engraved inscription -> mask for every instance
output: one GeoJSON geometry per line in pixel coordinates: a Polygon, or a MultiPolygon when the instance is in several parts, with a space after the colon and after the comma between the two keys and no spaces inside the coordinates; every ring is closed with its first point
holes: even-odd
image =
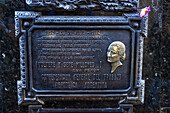
{"type": "Polygon", "coordinates": [[[56,82],[55,85],[56,88],[76,88],[77,86],[77,82],[56,82]]]}
{"type": "MultiPolygon", "coordinates": [[[[118,40],[126,44],[126,45],[130,44],[130,32],[127,30],[118,31],[118,30],[70,30],[35,30],[32,35],[32,44],[34,49],[32,49],[33,59],[33,68],[34,80],[33,85],[37,83],[36,79],[42,86],[37,87],[35,85],[35,89],[49,89],[54,90],[58,89],[62,90],[69,89],[79,90],[88,89],[106,89],[110,90],[124,88],[128,88],[129,84],[129,69],[128,71],[129,64],[130,52],[127,55],[126,61],[123,66],[122,66],[113,73],[110,72],[110,63],[108,63],[108,46],[113,42],[118,40]],[[129,39],[129,41],[124,41],[125,38],[129,39]],[[119,86],[118,84],[123,83],[125,84],[119,86]],[[126,37],[120,33],[126,34],[126,37]]],[[[127,51],[131,51],[130,48],[127,48],[127,51]]]]}
{"type": "Polygon", "coordinates": [[[87,88],[96,88],[94,89],[99,88],[107,88],[107,82],[85,82],[85,83],[84,87],[87,88]]]}
{"type": "Polygon", "coordinates": [[[42,79],[44,83],[50,83],[48,84],[52,83],[55,84],[56,89],[57,88],[66,88],[73,89],[71,88],[75,88],[79,87],[77,86],[79,81],[82,81],[83,83],[84,89],[89,88],[95,88],[93,89],[102,88],[107,88],[107,82],[89,82],[92,81],[117,81],[121,80],[121,74],[102,74],[104,75],[96,74],[74,74],[72,77],[71,74],[42,74],[42,79]],[[62,82],[64,81],[69,81],[67,82],[62,82]],[[75,81],[73,82],[68,82],[70,81],[75,81]]]}

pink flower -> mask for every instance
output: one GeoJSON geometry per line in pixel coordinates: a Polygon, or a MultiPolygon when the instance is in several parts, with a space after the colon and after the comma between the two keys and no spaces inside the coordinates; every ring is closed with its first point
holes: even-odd
{"type": "Polygon", "coordinates": [[[146,7],[140,10],[142,11],[139,12],[140,16],[141,17],[145,17],[146,14],[147,16],[150,10],[150,6],[148,7],[146,7]]]}

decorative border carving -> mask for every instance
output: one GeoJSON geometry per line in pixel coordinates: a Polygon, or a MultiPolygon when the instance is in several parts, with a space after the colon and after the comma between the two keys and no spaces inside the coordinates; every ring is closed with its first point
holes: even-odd
{"type": "Polygon", "coordinates": [[[24,35],[22,35],[19,40],[20,50],[20,70],[21,74],[22,88],[26,88],[26,77],[27,73],[26,75],[27,70],[26,65],[27,67],[27,62],[25,61],[27,61],[26,57],[27,59],[26,52],[26,41],[24,35]]]}
{"type": "Polygon", "coordinates": [[[148,15],[146,15],[143,19],[143,30],[142,34],[145,35],[142,37],[148,37],[148,15]]]}
{"type": "Polygon", "coordinates": [[[132,11],[137,11],[138,6],[139,2],[138,0],[45,0],[41,1],[33,0],[26,0],[26,2],[29,6],[34,7],[50,7],[52,9],[63,9],[69,11],[80,9],[101,9],[107,11],[132,11]]]}
{"type": "MultiPolygon", "coordinates": [[[[26,60],[28,56],[25,54],[27,49],[26,43],[27,39],[26,34],[28,29],[29,30],[32,25],[40,24],[43,25],[43,23],[53,23],[53,25],[65,24],[70,23],[84,24],[97,25],[104,24],[115,25],[120,24],[124,24],[130,26],[135,32],[138,37],[138,48],[136,52],[138,55],[137,63],[136,67],[138,68],[137,70],[135,82],[134,88],[136,88],[129,93],[127,94],[115,94],[117,95],[111,94],[91,94],[91,98],[95,98],[114,97],[114,98],[118,97],[122,97],[119,103],[123,104],[124,103],[143,103],[144,99],[144,80],[142,80],[142,68],[143,48],[143,40],[142,36],[140,36],[141,31],[142,33],[142,22],[140,17],[139,19],[139,14],[124,14],[124,16],[120,17],[107,17],[105,16],[101,18],[101,16],[89,17],[79,16],[81,17],[63,16],[47,16],[41,16],[41,14],[37,12],[17,11],[15,13],[16,27],[15,25],[16,31],[15,37],[20,37],[20,42],[21,62],[21,80],[18,81],[18,104],[25,103],[27,104],[32,103],[30,104],[37,103],[43,103],[43,101],[53,97],[55,98],[59,97],[66,98],[71,97],[71,95],[62,94],[45,96],[45,97],[41,94],[35,94],[38,92],[30,91],[29,92],[29,87],[28,89],[27,84],[29,84],[27,80],[27,68],[26,66],[27,60],[26,60]],[[25,56],[25,59],[21,57],[25,56]],[[28,19],[30,21],[25,21],[28,19]],[[25,68],[25,72],[23,71],[25,68]]],[[[84,98],[88,97],[88,94],[84,95],[85,94],[77,94],[79,95],[74,94],[73,97],[84,98]]]]}
{"type": "Polygon", "coordinates": [[[141,85],[139,89],[139,99],[141,103],[144,103],[144,97],[145,85],[145,80],[141,80],[141,85]]]}
{"type": "Polygon", "coordinates": [[[15,18],[37,18],[35,17],[40,16],[41,13],[37,12],[29,11],[15,11],[15,18]]]}
{"type": "Polygon", "coordinates": [[[19,80],[17,82],[17,90],[18,100],[18,104],[21,104],[23,100],[22,95],[23,97],[22,93],[23,95],[22,90],[22,82],[23,81],[19,80]]]}
{"type": "Polygon", "coordinates": [[[136,78],[136,82],[135,83],[136,87],[141,87],[142,74],[142,70],[143,58],[143,36],[139,35],[139,39],[138,44],[139,42],[138,51],[138,62],[137,60],[138,69],[136,71],[136,75],[137,73],[136,78]]]}
{"type": "Polygon", "coordinates": [[[26,34],[25,30],[22,30],[23,27],[21,19],[25,19],[23,18],[29,19],[33,19],[40,15],[40,13],[38,12],[34,12],[20,11],[16,11],[15,14],[15,37],[17,38],[19,37],[20,54],[20,68],[21,80],[17,81],[17,87],[18,91],[17,89],[18,95],[18,104],[21,104],[23,101],[25,96],[22,95],[25,95],[25,90],[27,87],[27,70],[26,65],[27,67],[27,62],[26,45],[26,39],[25,32],[26,34]]]}
{"type": "Polygon", "coordinates": [[[20,23],[19,24],[20,20],[19,22],[19,18],[16,17],[15,20],[15,37],[19,35],[20,33],[20,23]]]}
{"type": "Polygon", "coordinates": [[[35,23],[71,23],[69,22],[74,23],[78,22],[85,23],[97,23],[101,22],[99,23],[104,22],[101,24],[110,22],[113,23],[113,22],[118,23],[128,23],[128,20],[126,18],[118,17],[117,18],[111,17],[107,17],[103,16],[103,18],[99,17],[82,16],[81,17],[79,16],[71,16],[67,17],[69,16],[64,16],[50,17],[50,18],[46,16],[42,16],[44,17],[40,17],[35,20],[35,23]]]}

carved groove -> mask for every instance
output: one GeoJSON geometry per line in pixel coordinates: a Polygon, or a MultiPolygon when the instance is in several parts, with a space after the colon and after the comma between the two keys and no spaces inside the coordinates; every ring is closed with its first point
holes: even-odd
{"type": "Polygon", "coordinates": [[[57,18],[55,17],[40,17],[35,20],[35,23],[41,22],[44,23],[48,22],[48,23],[52,22],[53,23],[66,23],[73,22],[71,23],[75,22],[88,23],[92,22],[90,23],[94,22],[93,23],[103,22],[107,23],[110,22],[114,23],[112,22],[117,22],[121,23],[123,22],[128,23],[128,20],[126,18],[118,17],[117,18],[113,17],[102,17],[104,18],[98,17],[91,17],[85,16],[87,17],[83,16],[79,17],[73,16],[75,17],[70,17],[58,16],[57,18]]]}

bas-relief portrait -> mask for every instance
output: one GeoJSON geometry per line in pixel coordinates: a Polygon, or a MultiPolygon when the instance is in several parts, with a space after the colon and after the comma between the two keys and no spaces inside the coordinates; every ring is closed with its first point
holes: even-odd
{"type": "Polygon", "coordinates": [[[107,55],[107,61],[111,63],[111,73],[113,73],[118,67],[123,65],[122,61],[123,62],[125,60],[126,56],[125,52],[126,50],[125,46],[122,42],[118,41],[115,41],[111,43],[108,48],[107,55]]]}

